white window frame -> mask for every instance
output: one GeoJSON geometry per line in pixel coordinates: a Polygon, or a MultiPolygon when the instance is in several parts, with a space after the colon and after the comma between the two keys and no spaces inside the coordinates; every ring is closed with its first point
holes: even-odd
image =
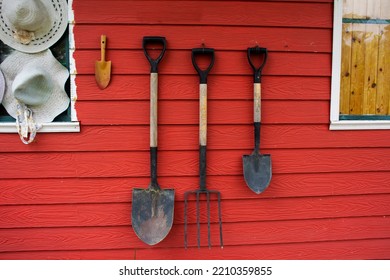
{"type": "Polygon", "coordinates": [[[333,34],[332,70],[331,100],[330,113],[330,130],[357,130],[390,129],[390,120],[339,120],[340,102],[340,85],[341,63],[342,32],[343,1],[344,0],[334,0],[334,11],[333,34]]]}
{"type": "MultiPolygon", "coordinates": [[[[72,8],[73,6],[73,0],[68,0],[68,9],[69,43],[69,51],[70,91],[70,104],[71,120],[67,122],[59,122],[43,123],[41,128],[38,132],[50,133],[65,132],[80,132],[80,124],[77,118],[77,112],[76,114],[75,104],[77,97],[75,79],[77,71],[76,70],[76,66],[73,54],[75,50],[75,45],[73,32],[74,24],[74,13],[72,8]]],[[[0,133],[17,133],[15,122],[0,122],[0,133]]]]}

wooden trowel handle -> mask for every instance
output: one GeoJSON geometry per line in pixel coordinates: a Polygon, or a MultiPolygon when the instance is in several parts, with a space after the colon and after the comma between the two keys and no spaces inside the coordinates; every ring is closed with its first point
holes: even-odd
{"type": "Polygon", "coordinates": [[[106,43],[107,42],[106,35],[101,35],[101,61],[105,61],[106,43]]]}
{"type": "Polygon", "coordinates": [[[157,111],[158,89],[158,73],[151,73],[150,76],[150,147],[157,147],[158,143],[157,128],[158,119],[157,118],[158,111],[157,111]]]}

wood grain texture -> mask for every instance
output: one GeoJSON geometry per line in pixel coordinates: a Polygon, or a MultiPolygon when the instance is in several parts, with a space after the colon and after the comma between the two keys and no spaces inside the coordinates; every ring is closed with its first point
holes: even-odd
{"type": "Polygon", "coordinates": [[[377,258],[382,259],[389,259],[389,253],[390,239],[367,239],[365,240],[339,241],[316,242],[304,243],[276,244],[241,246],[234,246],[226,247],[222,250],[217,248],[212,250],[204,248],[199,249],[195,248],[190,248],[186,250],[179,248],[156,248],[152,250],[148,249],[125,249],[91,250],[48,251],[10,252],[0,253],[0,259],[19,260],[17,259],[25,260],[27,255],[29,259],[35,259],[39,260],[46,259],[81,260],[85,259],[90,260],[109,260],[138,259],[165,260],[179,259],[188,260],[190,258],[195,260],[214,259],[228,259],[236,260],[239,255],[242,259],[255,260],[253,259],[286,260],[296,259],[303,260],[316,260],[320,259],[329,260],[335,259],[350,260],[373,259],[377,258]]]}
{"type": "MultiPolygon", "coordinates": [[[[234,199],[258,199],[260,204],[263,199],[272,198],[317,197],[358,195],[387,194],[390,181],[390,172],[352,172],[341,173],[326,173],[278,174],[274,175],[269,188],[260,196],[255,195],[245,184],[242,175],[215,176],[211,175],[207,177],[209,186],[222,192],[224,201],[234,199]]],[[[0,191],[0,205],[46,205],[59,204],[130,203],[132,188],[147,185],[151,179],[147,177],[132,177],[104,178],[91,178],[25,179],[2,179],[0,191]]],[[[199,176],[189,176],[183,177],[177,176],[175,177],[163,177],[159,178],[160,185],[175,189],[178,201],[182,200],[185,191],[195,189],[199,186],[199,176]]]]}
{"type": "MultiPolygon", "coordinates": [[[[331,55],[327,53],[311,53],[289,52],[270,52],[268,57],[267,64],[263,71],[263,75],[317,76],[324,76],[329,77],[331,74],[331,55]]],[[[135,74],[148,74],[150,69],[146,60],[141,50],[110,50],[108,59],[112,61],[112,75],[135,74]]],[[[215,51],[215,62],[211,76],[216,74],[225,75],[251,75],[251,70],[247,62],[245,50],[240,51],[215,51]]],[[[164,61],[159,68],[159,74],[179,75],[180,74],[196,74],[191,64],[191,50],[174,50],[172,51],[168,49],[164,57],[164,61]]],[[[77,62],[77,74],[94,74],[94,65],[91,63],[101,56],[99,50],[79,50],[74,53],[74,57],[77,62]]]]}
{"type": "Polygon", "coordinates": [[[158,74],[156,73],[151,73],[150,76],[150,104],[149,106],[150,110],[149,114],[150,134],[149,132],[150,138],[150,147],[157,147],[158,145],[158,74]]]}
{"type": "MultiPolygon", "coordinates": [[[[224,234],[226,247],[239,245],[278,244],[329,241],[342,241],[367,239],[390,238],[390,219],[386,217],[375,217],[326,219],[252,222],[253,223],[224,223],[224,234]],[[237,234],[237,228],[241,229],[241,234],[237,234]]],[[[69,250],[91,250],[114,249],[147,248],[151,248],[136,237],[130,226],[117,226],[113,227],[88,227],[52,228],[4,229],[0,231],[0,252],[18,251],[69,250]]],[[[183,248],[184,236],[184,227],[180,225],[173,225],[170,233],[165,240],[152,248],[183,248]]],[[[196,225],[190,225],[188,230],[190,235],[189,242],[190,247],[196,246],[196,225]]],[[[212,224],[212,244],[219,244],[217,224],[212,224]]],[[[207,224],[203,224],[202,239],[207,231],[207,224]]],[[[207,245],[202,242],[202,246],[207,245]]]]}
{"type": "MultiPolygon", "coordinates": [[[[17,153],[10,157],[0,153],[0,161],[7,161],[1,177],[5,179],[30,178],[64,178],[119,177],[126,176],[139,177],[149,177],[149,152],[104,152],[44,153],[17,153]],[[17,169],[10,167],[18,165],[17,169]]],[[[264,154],[272,154],[273,160],[273,174],[310,173],[355,172],[378,171],[390,171],[390,166],[387,164],[390,160],[389,148],[350,148],[348,149],[305,149],[277,150],[263,149],[264,154]]],[[[159,176],[198,176],[198,151],[161,151],[159,155],[159,176]]],[[[228,153],[224,151],[208,151],[208,159],[207,174],[223,176],[234,175],[242,175],[242,156],[251,151],[233,150],[228,153]]]]}
{"type": "MultiPolygon", "coordinates": [[[[249,28],[238,26],[207,26],[207,32],[205,32],[204,26],[178,25],[174,25],[168,28],[164,25],[153,25],[153,30],[155,34],[163,34],[167,39],[167,46],[169,50],[181,50],[190,49],[197,46],[203,41],[217,50],[230,50],[243,51],[249,46],[260,44],[264,45],[271,51],[323,52],[331,53],[331,43],[329,39],[332,35],[331,28],[325,29],[319,28],[308,29],[285,27],[276,27],[272,28],[257,26],[249,28]],[[219,37],[214,35],[219,33],[219,37]]],[[[77,49],[96,49],[96,43],[99,37],[102,32],[107,32],[110,39],[109,46],[110,51],[116,49],[140,50],[142,45],[142,37],[146,34],[150,33],[150,25],[112,25],[110,26],[98,24],[92,25],[81,25],[75,24],[74,33],[77,49]],[[123,36],[123,34],[128,34],[128,36],[123,36]]]]}
{"type": "MultiPolygon", "coordinates": [[[[81,133],[39,133],[33,145],[22,145],[16,134],[3,134],[0,138],[0,159],[3,163],[0,184],[0,259],[390,259],[390,199],[389,134],[387,130],[363,131],[329,131],[333,0],[271,1],[169,1],[85,0],[72,2],[75,15],[75,50],[77,99],[76,108],[81,125],[81,133]],[[159,165],[159,182],[162,188],[174,188],[176,193],[174,225],[171,232],[160,244],[150,247],[138,239],[131,227],[131,194],[133,188],[146,186],[150,181],[149,151],[150,67],[142,51],[142,36],[166,36],[168,43],[164,60],[159,67],[158,103],[159,165]],[[191,49],[203,44],[216,50],[216,60],[208,84],[208,173],[207,187],[221,191],[222,198],[222,214],[225,248],[207,249],[205,213],[201,211],[202,225],[202,249],[196,249],[196,227],[193,201],[189,201],[189,249],[184,250],[184,192],[199,188],[198,148],[199,130],[199,80],[191,62],[191,49]],[[242,175],[242,156],[253,150],[253,74],[246,57],[246,48],[257,44],[270,50],[262,81],[262,115],[261,150],[273,156],[273,178],[266,192],[256,196],[246,185],[242,175]],[[96,87],[93,62],[100,58],[99,39],[101,34],[108,35],[107,59],[113,62],[110,86],[103,92],[96,87]]],[[[212,242],[217,245],[216,214],[212,204],[212,242]]]]}
{"type": "MultiPolygon", "coordinates": [[[[330,78],[326,77],[270,76],[266,76],[262,78],[262,95],[264,99],[283,100],[287,99],[292,100],[329,100],[330,92],[330,78]]],[[[79,75],[76,77],[77,87],[79,92],[78,101],[94,101],[115,100],[118,102],[124,100],[149,100],[149,75],[117,75],[112,78],[113,82],[105,90],[105,95],[97,90],[93,75],[79,75]]],[[[209,95],[209,100],[248,100],[252,98],[253,92],[253,79],[250,75],[244,76],[235,76],[213,75],[212,79],[208,79],[208,86],[218,93],[209,95]]],[[[159,90],[159,100],[198,100],[199,91],[198,88],[198,82],[199,78],[195,75],[166,75],[160,77],[159,90]]]]}
{"type": "Polygon", "coordinates": [[[199,145],[204,146],[208,145],[207,144],[207,137],[208,117],[208,101],[207,88],[207,84],[200,84],[199,87],[199,145]]]}
{"type": "MultiPolygon", "coordinates": [[[[4,153],[25,152],[70,152],[83,151],[88,152],[101,151],[149,151],[148,143],[149,127],[145,125],[88,126],[83,126],[81,133],[77,134],[59,134],[41,133],[33,145],[20,145],[17,135],[7,134],[0,136],[0,152],[4,153]]],[[[262,126],[261,143],[261,148],[270,149],[294,149],[315,148],[319,149],[334,148],[373,148],[377,147],[390,148],[390,143],[387,139],[389,133],[385,130],[367,131],[339,131],[335,133],[329,133],[328,125],[307,124],[303,125],[297,124],[266,124],[262,126]]],[[[249,150],[253,148],[254,137],[253,124],[249,123],[241,125],[225,125],[215,124],[208,125],[208,150],[249,150]]],[[[198,125],[164,125],[159,127],[159,150],[164,151],[198,150],[198,125]]]]}
{"type": "Polygon", "coordinates": [[[222,4],[221,2],[212,2],[205,5],[201,2],[193,1],[182,1],[178,2],[172,1],[133,1],[130,9],[127,2],[118,0],[107,2],[99,2],[99,5],[93,5],[84,1],[74,1],[73,6],[75,14],[75,19],[78,24],[103,23],[142,24],[175,24],[179,23],[187,25],[227,25],[250,26],[269,26],[324,27],[328,28],[332,27],[332,12],[333,12],[331,3],[282,3],[264,2],[227,2],[222,4]]]}
{"type": "MultiPolygon", "coordinates": [[[[149,124],[149,101],[137,101],[133,102],[127,101],[118,102],[112,101],[106,101],[102,102],[94,101],[81,101],[76,104],[78,115],[85,125],[145,125],[149,124]]],[[[262,122],[265,124],[329,124],[329,101],[272,101],[264,100],[262,108],[262,122]]],[[[228,100],[218,101],[212,100],[208,102],[208,123],[221,125],[230,124],[253,124],[253,97],[251,100],[241,101],[234,101],[228,100]]],[[[198,101],[184,101],[180,100],[166,101],[159,101],[159,124],[164,125],[198,125],[199,121],[199,105],[198,101]]],[[[215,94],[214,89],[209,86],[208,91],[210,96],[215,94]]]]}
{"type": "MultiPolygon", "coordinates": [[[[389,172],[367,172],[351,173],[326,173],[312,174],[308,173],[296,174],[275,174],[272,179],[271,186],[262,196],[255,196],[245,184],[243,175],[231,176],[207,176],[209,186],[222,191],[224,200],[239,199],[253,199],[257,197],[260,201],[265,198],[311,197],[375,194],[384,194],[388,191],[387,187],[390,181],[389,172]]],[[[148,185],[150,178],[144,177],[100,178],[71,178],[49,179],[23,179],[1,180],[0,199],[1,205],[34,205],[78,203],[128,203],[131,199],[131,188],[148,185]]],[[[176,189],[178,199],[181,200],[185,191],[195,189],[199,186],[199,176],[189,177],[163,177],[159,179],[161,185],[176,189]]]]}
{"type": "Polygon", "coordinates": [[[261,107],[262,96],[261,91],[261,84],[259,83],[255,83],[253,87],[254,95],[253,105],[253,109],[254,117],[253,115],[254,122],[256,122],[260,123],[261,121],[262,114],[261,107]]]}
{"type": "MultiPolygon", "coordinates": [[[[223,214],[223,223],[296,220],[329,218],[346,218],[368,216],[390,216],[390,195],[371,195],[342,196],[291,198],[274,198],[262,199],[260,204],[256,197],[246,198],[245,202],[236,199],[224,200],[222,204],[223,214]]],[[[125,203],[74,204],[33,205],[13,206],[0,206],[0,229],[27,228],[68,227],[126,226],[131,225],[131,204],[130,200],[125,203]]],[[[184,225],[184,208],[183,195],[181,192],[175,202],[174,225],[184,225]]],[[[196,208],[194,200],[188,202],[188,224],[196,224],[196,208]]],[[[211,196],[211,223],[217,223],[218,213],[215,197],[211,196]]],[[[201,202],[200,221],[206,224],[207,218],[205,203],[201,202]]],[[[222,194],[226,190],[220,189],[222,194]]]]}

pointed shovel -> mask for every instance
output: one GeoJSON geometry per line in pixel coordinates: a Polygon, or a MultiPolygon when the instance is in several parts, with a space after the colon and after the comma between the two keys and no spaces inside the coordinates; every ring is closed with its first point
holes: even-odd
{"type": "Polygon", "coordinates": [[[150,145],[151,181],[147,189],[141,189],[137,188],[133,189],[132,200],[132,226],[137,236],[144,242],[149,245],[154,245],[160,242],[167,236],[173,224],[174,204],[174,189],[161,189],[157,181],[157,111],[158,89],[158,74],[157,67],[164,54],[166,47],[166,41],[164,37],[143,37],[143,47],[145,55],[150,63],[151,67],[150,92],[150,145]],[[147,48],[148,44],[153,45],[162,45],[162,50],[158,57],[154,60],[149,54],[147,48]]]}
{"type": "Polygon", "coordinates": [[[266,48],[255,47],[253,48],[248,48],[247,52],[248,60],[254,71],[254,120],[255,148],[251,155],[243,155],[243,166],[244,178],[248,187],[257,194],[262,193],[269,185],[272,175],[272,171],[271,156],[268,154],[259,154],[260,140],[261,116],[261,72],[266,62],[268,53],[266,48]],[[259,55],[262,60],[260,66],[256,67],[252,59],[252,54],[259,55]]]}
{"type": "Polygon", "coordinates": [[[107,61],[105,60],[106,40],[106,35],[101,35],[101,60],[95,62],[95,77],[97,84],[100,89],[105,89],[108,85],[110,81],[111,71],[111,61],[107,61]]]}

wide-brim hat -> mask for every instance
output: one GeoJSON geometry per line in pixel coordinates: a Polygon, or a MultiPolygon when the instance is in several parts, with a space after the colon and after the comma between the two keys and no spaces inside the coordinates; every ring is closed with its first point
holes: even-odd
{"type": "Polygon", "coordinates": [[[36,124],[41,124],[50,122],[69,107],[70,99],[65,90],[65,84],[69,76],[68,69],[61,64],[52,54],[50,49],[42,52],[34,54],[29,54],[15,51],[11,54],[1,63],[0,68],[4,75],[5,83],[5,91],[2,104],[6,110],[13,118],[17,119],[17,114],[18,104],[26,105],[32,111],[34,120],[36,124]]]}
{"type": "Polygon", "coordinates": [[[40,52],[49,48],[59,40],[66,30],[68,23],[68,9],[66,0],[0,0],[0,39],[9,46],[21,52],[32,53],[40,52]]]}
{"type": "Polygon", "coordinates": [[[5,90],[5,82],[3,73],[0,70],[0,103],[2,102],[5,90]]]}

